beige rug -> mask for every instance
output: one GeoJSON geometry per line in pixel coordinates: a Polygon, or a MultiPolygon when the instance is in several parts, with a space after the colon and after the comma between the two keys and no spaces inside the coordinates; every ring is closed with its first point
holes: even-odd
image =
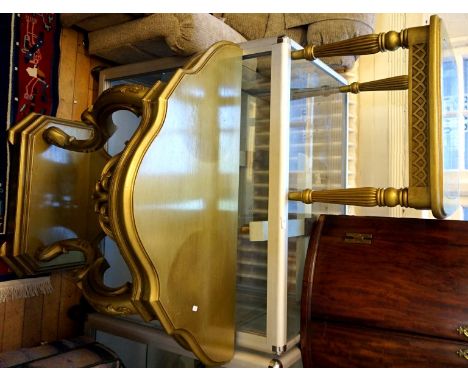
{"type": "Polygon", "coordinates": [[[25,298],[38,296],[44,294],[50,294],[53,290],[53,289],[49,275],[44,277],[40,277],[23,279],[17,279],[8,281],[0,282],[0,303],[6,302],[12,300],[25,298]]]}

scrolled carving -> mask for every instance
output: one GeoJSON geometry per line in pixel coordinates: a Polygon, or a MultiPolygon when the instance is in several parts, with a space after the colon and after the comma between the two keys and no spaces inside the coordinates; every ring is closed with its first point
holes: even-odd
{"type": "Polygon", "coordinates": [[[98,311],[114,315],[123,315],[137,312],[136,311],[131,301],[132,284],[128,283],[116,288],[112,288],[105,285],[103,281],[104,272],[110,267],[96,245],[84,240],[78,238],[74,238],[56,242],[48,246],[39,249],[36,253],[35,258],[40,261],[50,261],[65,253],[72,251],[80,251],[84,256],[86,261],[86,265],[79,269],[74,271],[73,276],[77,284],[82,290],[85,297],[98,311]]]}
{"type": "Polygon", "coordinates": [[[128,315],[134,313],[134,310],[124,306],[115,306],[111,304],[110,304],[105,308],[105,312],[112,315],[128,315]]]}
{"type": "Polygon", "coordinates": [[[111,288],[105,285],[103,281],[104,273],[109,267],[105,258],[101,256],[91,265],[88,271],[84,276],[79,284],[83,292],[84,296],[95,309],[100,312],[112,315],[127,315],[137,312],[131,301],[132,284],[128,283],[116,288],[111,288]]]}
{"type": "Polygon", "coordinates": [[[59,256],[72,251],[77,251],[82,253],[85,259],[85,265],[73,271],[73,277],[77,280],[82,279],[87,272],[89,268],[96,260],[100,256],[102,256],[96,246],[89,242],[89,241],[78,238],[71,238],[73,239],[60,240],[50,245],[38,248],[34,256],[36,260],[45,262],[53,260],[59,256]]]}
{"type": "Polygon", "coordinates": [[[44,131],[43,136],[44,140],[50,144],[72,151],[86,152],[90,152],[98,150],[103,147],[107,141],[114,132],[116,128],[111,119],[112,113],[119,110],[128,110],[139,116],[142,112],[142,99],[149,89],[141,85],[120,85],[109,89],[103,92],[98,98],[95,103],[82,113],[81,118],[84,123],[92,128],[92,133],[90,138],[81,140],[69,135],[59,127],[53,126],[44,131]]]}
{"type": "Polygon", "coordinates": [[[109,237],[114,238],[113,232],[111,228],[110,220],[108,211],[109,209],[108,202],[109,196],[109,192],[111,181],[114,170],[117,163],[120,158],[120,155],[116,155],[110,159],[106,165],[103,169],[101,176],[99,180],[96,184],[94,193],[93,193],[92,197],[94,201],[94,210],[98,215],[99,223],[104,233],[109,237]]]}
{"type": "Polygon", "coordinates": [[[90,264],[96,259],[96,254],[94,246],[89,242],[85,240],[77,238],[69,239],[58,241],[50,245],[44,247],[40,247],[36,252],[35,257],[38,261],[50,261],[63,254],[72,251],[78,251],[83,253],[87,263],[90,264]]]}

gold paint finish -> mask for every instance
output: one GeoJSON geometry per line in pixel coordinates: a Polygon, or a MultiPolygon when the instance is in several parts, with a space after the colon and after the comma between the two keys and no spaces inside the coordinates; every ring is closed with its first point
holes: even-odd
{"type": "Polygon", "coordinates": [[[456,180],[457,172],[444,170],[443,155],[441,78],[442,57],[445,43],[441,19],[434,14],[430,19],[430,25],[402,30],[400,33],[392,32],[362,36],[347,40],[320,46],[307,46],[303,49],[292,53],[292,59],[306,59],[311,60],[322,57],[349,55],[372,54],[388,50],[392,51],[400,47],[409,48],[409,75],[368,82],[363,84],[355,83],[339,88],[339,92],[348,92],[357,93],[362,91],[397,90],[408,89],[409,126],[409,187],[398,190],[393,188],[381,189],[366,187],[358,189],[313,191],[309,189],[289,192],[289,199],[301,201],[305,203],[321,202],[365,206],[387,206],[392,207],[397,205],[420,209],[431,209],[434,217],[442,219],[446,217],[456,209],[458,188],[456,180]]]}
{"type": "Polygon", "coordinates": [[[415,44],[410,47],[409,62],[412,69],[410,73],[409,84],[409,96],[408,100],[409,122],[410,127],[408,136],[409,150],[408,154],[409,162],[409,187],[428,187],[430,179],[429,134],[428,109],[427,103],[428,98],[427,85],[428,81],[427,64],[427,44],[423,38],[419,43],[415,44]]]}
{"type": "Polygon", "coordinates": [[[44,139],[48,144],[63,148],[71,151],[88,152],[96,151],[102,148],[115,130],[115,126],[112,122],[111,116],[114,111],[123,110],[127,110],[132,112],[137,115],[141,114],[142,107],[141,102],[144,95],[149,89],[141,85],[133,84],[135,85],[124,85],[116,86],[105,91],[102,96],[98,98],[94,104],[82,113],[81,118],[84,123],[91,129],[92,134],[84,139],[71,135],[58,126],[52,126],[44,131],[44,139]]]}
{"type": "Polygon", "coordinates": [[[117,155],[110,159],[102,171],[101,176],[99,180],[96,184],[95,190],[92,196],[94,203],[94,211],[98,214],[99,222],[100,226],[104,233],[111,238],[114,239],[114,235],[111,228],[110,224],[109,211],[109,195],[110,185],[115,166],[120,158],[120,155],[117,155]]]}
{"type": "Polygon", "coordinates": [[[391,31],[386,33],[364,35],[349,39],[319,46],[313,45],[307,45],[301,50],[291,52],[291,58],[295,60],[299,59],[314,60],[319,58],[326,57],[349,55],[356,55],[354,56],[374,54],[380,52],[393,51],[401,47],[408,47],[408,29],[400,32],[391,31]]]}
{"type": "Polygon", "coordinates": [[[75,153],[48,144],[41,136],[52,125],[59,126],[68,133],[84,139],[90,135],[90,129],[83,124],[32,114],[9,131],[9,141],[12,145],[12,151],[19,162],[17,176],[17,198],[15,216],[9,217],[15,219],[14,224],[16,228],[13,238],[7,241],[1,254],[18,275],[31,275],[50,271],[59,268],[74,268],[84,265],[86,259],[82,251],[63,250],[64,254],[59,257],[52,255],[57,248],[52,246],[57,241],[81,238],[82,240],[93,241],[99,236],[100,230],[89,199],[90,182],[101,169],[107,159],[107,154],[103,151],[97,151],[92,154],[75,153]],[[39,260],[47,258],[47,262],[39,260]]]}
{"type": "Polygon", "coordinates": [[[104,258],[96,246],[103,236],[90,197],[95,183],[109,157],[103,149],[87,154],[75,151],[70,151],[48,143],[44,138],[44,132],[49,130],[51,126],[57,127],[66,134],[84,141],[91,135],[91,129],[85,124],[32,114],[9,131],[9,141],[19,163],[16,181],[18,185],[13,237],[2,245],[0,254],[18,276],[33,275],[60,269],[73,269],[73,275],[84,294],[93,304],[109,314],[119,314],[136,312],[130,301],[130,285],[114,289],[105,287],[102,280],[104,258]]]}
{"type": "Polygon", "coordinates": [[[201,360],[208,364],[224,363],[232,358],[234,347],[235,270],[236,264],[238,180],[240,121],[241,49],[232,44],[217,44],[189,68],[176,73],[160,95],[158,118],[142,140],[125,169],[125,179],[119,184],[113,184],[111,197],[120,190],[131,190],[121,204],[132,211],[131,219],[122,221],[125,231],[133,232],[138,241],[132,245],[141,250],[136,256],[148,258],[154,268],[153,274],[158,280],[157,289],[151,292],[149,302],[156,312],[163,311],[158,316],[166,329],[184,340],[201,360]]]}
{"type": "Polygon", "coordinates": [[[194,58],[166,84],[158,82],[151,89],[130,85],[104,92],[92,107],[83,113],[83,123],[63,121],[55,118],[31,115],[10,131],[9,142],[19,153],[18,195],[14,239],[2,245],[0,253],[18,274],[33,274],[58,268],[79,266],[74,275],[86,298],[95,309],[106,314],[122,315],[137,313],[147,320],[158,319],[169,334],[207,365],[218,365],[229,361],[234,354],[235,316],[235,296],[241,80],[241,50],[236,44],[221,42],[194,58]],[[132,274],[133,283],[112,289],[104,285],[103,276],[108,265],[96,245],[104,233],[114,238],[132,274]],[[113,131],[108,119],[114,111],[124,109],[141,115],[140,125],[122,152],[111,159],[101,148],[113,131]]]}
{"type": "MultiPolygon", "coordinates": [[[[138,128],[122,153],[111,159],[102,171],[93,190],[94,207],[104,232],[113,236],[132,275],[133,284],[110,290],[101,282],[106,268],[104,260],[100,257],[82,275],[80,282],[84,295],[97,310],[109,314],[121,314],[138,313],[146,320],[158,319],[166,330],[183,346],[191,350],[205,365],[217,365],[229,361],[233,357],[235,325],[234,321],[239,149],[240,126],[241,48],[231,43],[221,42],[194,58],[183,68],[177,71],[167,84],[158,82],[142,96],[139,102],[129,99],[128,105],[140,104],[141,121],[138,128]]],[[[114,102],[104,99],[115,95],[109,92],[101,94],[97,102],[112,105],[114,102]]],[[[119,108],[129,108],[124,97],[119,104],[119,108]]]]}
{"type": "Polygon", "coordinates": [[[37,250],[34,257],[40,261],[50,261],[58,257],[71,251],[78,251],[84,254],[85,259],[88,264],[92,264],[95,260],[95,252],[93,246],[87,241],[77,238],[68,239],[57,241],[50,245],[45,247],[39,248],[37,250]]]}
{"type": "Polygon", "coordinates": [[[306,189],[301,191],[289,192],[288,197],[289,200],[300,201],[306,204],[321,202],[335,204],[348,204],[367,207],[384,206],[393,207],[397,205],[408,207],[408,189],[404,188],[403,189],[387,188],[386,189],[369,187],[344,189],[328,190],[324,190],[314,191],[310,189],[306,189]]]}
{"type": "Polygon", "coordinates": [[[458,171],[448,171],[444,169],[443,145],[442,106],[442,98],[441,87],[442,77],[441,70],[443,55],[443,50],[450,51],[450,47],[444,47],[443,42],[448,43],[448,39],[442,26],[441,19],[437,16],[433,15],[430,19],[429,32],[428,85],[428,96],[429,132],[430,136],[429,143],[430,168],[431,190],[431,203],[433,215],[437,218],[444,218],[451,214],[458,206],[458,171]]]}
{"type": "Polygon", "coordinates": [[[350,92],[354,94],[365,91],[380,91],[403,90],[408,90],[408,75],[401,75],[403,76],[390,77],[390,78],[362,83],[356,82],[351,83],[350,85],[342,86],[339,89],[340,92],[345,93],[350,92]]]}
{"type": "Polygon", "coordinates": [[[106,286],[103,281],[103,277],[104,273],[109,266],[104,258],[96,247],[95,252],[100,254],[86,271],[82,274],[77,276],[77,280],[78,286],[83,290],[83,295],[97,311],[107,314],[114,315],[125,315],[137,313],[131,298],[132,292],[132,284],[128,283],[116,288],[111,288],[106,286]]]}

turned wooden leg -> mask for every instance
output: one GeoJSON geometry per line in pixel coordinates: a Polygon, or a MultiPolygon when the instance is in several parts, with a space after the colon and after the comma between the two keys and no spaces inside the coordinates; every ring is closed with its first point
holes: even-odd
{"type": "Polygon", "coordinates": [[[393,207],[399,205],[405,207],[409,207],[408,198],[408,188],[397,189],[393,188],[385,188],[364,187],[362,188],[357,188],[330,190],[326,190],[314,191],[310,189],[306,189],[301,191],[289,192],[288,199],[302,202],[308,204],[319,202],[325,203],[349,205],[362,206],[366,207],[383,206],[393,207]]]}
{"type": "Polygon", "coordinates": [[[337,42],[317,46],[315,45],[306,45],[304,49],[292,52],[291,59],[300,59],[313,60],[324,57],[341,56],[354,56],[374,54],[380,52],[389,51],[393,51],[401,47],[406,49],[409,45],[408,40],[408,29],[405,29],[400,32],[391,31],[385,33],[365,35],[337,42]]]}
{"type": "Polygon", "coordinates": [[[342,93],[346,93],[350,92],[356,94],[360,92],[371,91],[383,91],[404,90],[408,89],[408,75],[401,75],[403,76],[398,76],[367,82],[362,83],[354,82],[349,85],[342,86],[338,89],[342,93]]]}

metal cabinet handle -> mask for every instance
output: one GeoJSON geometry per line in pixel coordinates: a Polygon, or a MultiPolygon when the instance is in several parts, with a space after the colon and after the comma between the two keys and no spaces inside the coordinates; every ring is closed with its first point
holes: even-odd
{"type": "Polygon", "coordinates": [[[457,332],[461,335],[466,335],[464,336],[468,337],[468,326],[461,326],[457,328],[457,332]]]}
{"type": "Polygon", "coordinates": [[[457,355],[460,357],[462,357],[468,360],[468,349],[460,349],[457,351],[457,355]]]}

